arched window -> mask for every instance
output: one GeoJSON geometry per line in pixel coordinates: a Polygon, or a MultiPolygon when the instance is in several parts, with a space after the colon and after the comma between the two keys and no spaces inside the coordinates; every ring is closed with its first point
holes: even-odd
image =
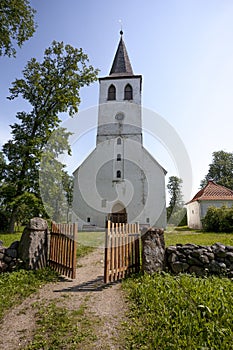
{"type": "Polygon", "coordinates": [[[121,161],[121,154],[117,154],[117,161],[121,161]]]}
{"type": "Polygon", "coordinates": [[[133,90],[131,85],[129,84],[128,83],[125,87],[124,92],[124,99],[127,100],[132,100],[133,98],[133,90]]]}
{"type": "Polygon", "coordinates": [[[118,178],[121,178],[121,171],[119,169],[116,174],[117,179],[118,178]]]}
{"type": "Polygon", "coordinates": [[[117,145],[121,145],[121,138],[118,138],[117,141],[117,145]]]}
{"type": "Polygon", "coordinates": [[[114,85],[110,85],[110,87],[108,89],[108,100],[115,100],[116,98],[116,89],[114,85]]]}

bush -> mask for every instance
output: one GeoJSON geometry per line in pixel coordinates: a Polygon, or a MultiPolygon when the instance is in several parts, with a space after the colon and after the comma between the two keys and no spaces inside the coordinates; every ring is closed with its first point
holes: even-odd
{"type": "Polygon", "coordinates": [[[222,208],[210,207],[208,209],[206,215],[202,221],[204,231],[213,232],[233,232],[233,207],[229,208],[225,206],[220,207],[222,208]]]}

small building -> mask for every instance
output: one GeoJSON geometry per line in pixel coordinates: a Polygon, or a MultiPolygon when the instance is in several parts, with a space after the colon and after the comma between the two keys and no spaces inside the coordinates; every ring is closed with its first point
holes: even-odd
{"type": "Polygon", "coordinates": [[[106,219],[116,223],[137,222],[141,225],[166,227],[165,170],[151,155],[143,146],[142,135],[142,110],[141,106],[142,76],[134,74],[122,36],[124,32],[120,31],[121,37],[109,75],[99,78],[99,98],[98,121],[96,144],[96,148],[74,172],[73,221],[78,221],[79,230],[92,230],[105,228],[106,219]]]}
{"type": "Polygon", "coordinates": [[[233,190],[230,189],[215,183],[213,180],[209,180],[206,186],[202,189],[194,196],[192,200],[187,203],[186,202],[188,227],[195,229],[202,229],[202,220],[205,216],[209,207],[212,206],[216,207],[220,207],[224,205],[230,208],[233,204],[233,190]]]}

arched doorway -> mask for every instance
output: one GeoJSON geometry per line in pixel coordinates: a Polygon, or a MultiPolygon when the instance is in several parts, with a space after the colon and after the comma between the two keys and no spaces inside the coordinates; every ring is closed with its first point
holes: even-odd
{"type": "Polygon", "coordinates": [[[111,212],[108,216],[108,220],[109,220],[114,223],[127,223],[127,215],[126,208],[120,203],[116,203],[112,208],[112,214],[111,212]]]}

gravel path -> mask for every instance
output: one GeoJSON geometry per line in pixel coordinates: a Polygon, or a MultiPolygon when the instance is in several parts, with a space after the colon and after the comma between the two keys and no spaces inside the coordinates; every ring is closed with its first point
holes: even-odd
{"type": "Polygon", "coordinates": [[[32,306],[37,302],[47,302],[55,300],[62,306],[73,310],[78,309],[84,301],[87,307],[87,312],[96,316],[101,320],[93,328],[98,340],[90,347],[84,344],[83,349],[124,349],[124,345],[120,342],[119,329],[125,317],[125,313],[127,306],[121,287],[120,283],[105,285],[103,281],[103,258],[103,249],[97,249],[92,253],[81,259],[77,262],[80,266],[77,270],[77,278],[73,281],[65,279],[57,283],[44,285],[39,291],[28,298],[19,305],[11,310],[4,318],[0,330],[1,350],[16,350],[23,349],[32,339],[34,330],[36,326],[35,319],[35,315],[36,309],[32,306]]]}

